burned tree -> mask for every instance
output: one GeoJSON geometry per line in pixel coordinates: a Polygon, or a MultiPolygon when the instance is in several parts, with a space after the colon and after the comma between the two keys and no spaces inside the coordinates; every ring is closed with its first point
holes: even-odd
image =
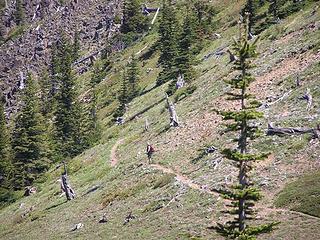
{"type": "Polygon", "coordinates": [[[232,239],[255,239],[255,235],[271,231],[275,223],[267,224],[256,226],[249,226],[248,220],[253,218],[253,208],[255,204],[262,196],[259,190],[250,179],[249,173],[252,168],[252,162],[266,158],[269,154],[261,153],[253,153],[249,149],[249,141],[258,137],[258,128],[252,122],[257,120],[263,117],[263,113],[256,111],[259,105],[252,94],[249,94],[248,89],[250,85],[255,79],[250,70],[254,67],[252,61],[257,56],[256,49],[256,45],[257,39],[250,43],[249,38],[248,18],[247,23],[240,25],[240,32],[239,39],[234,39],[233,48],[236,58],[234,62],[234,70],[239,73],[232,79],[227,82],[231,87],[231,92],[227,93],[229,100],[238,102],[240,106],[239,110],[219,112],[228,123],[227,127],[227,131],[236,133],[237,146],[233,148],[227,148],[222,151],[224,157],[234,162],[239,171],[238,176],[238,183],[234,184],[232,188],[220,191],[223,197],[231,202],[230,209],[226,212],[231,215],[235,215],[234,219],[224,224],[219,224],[215,229],[222,235],[232,239]]]}
{"type": "Polygon", "coordinates": [[[170,126],[177,127],[179,126],[179,123],[177,113],[176,113],[174,105],[170,100],[167,94],[166,96],[167,104],[170,116],[170,126]]]}

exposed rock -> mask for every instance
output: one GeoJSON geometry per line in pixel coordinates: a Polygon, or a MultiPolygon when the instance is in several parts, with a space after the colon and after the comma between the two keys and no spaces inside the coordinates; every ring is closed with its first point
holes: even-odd
{"type": "MultiPolygon", "coordinates": [[[[78,30],[82,49],[90,53],[99,51],[104,44],[107,38],[111,38],[119,32],[119,25],[114,23],[113,19],[117,16],[121,14],[121,1],[114,0],[103,2],[88,0],[69,1],[63,5],[57,0],[35,0],[37,1],[25,0],[24,4],[26,23],[23,33],[15,38],[10,39],[0,47],[0,88],[6,97],[6,114],[8,116],[17,109],[17,94],[20,90],[21,76],[21,71],[25,77],[29,71],[36,77],[42,76],[43,70],[47,67],[50,62],[50,53],[52,45],[57,39],[60,32],[64,31],[68,38],[72,39],[74,35],[74,31],[78,30]]],[[[7,34],[17,27],[14,21],[14,1],[10,1],[1,19],[4,24],[2,31],[7,34]]],[[[77,65],[79,74],[85,72],[88,64],[92,64],[92,58],[77,65]]],[[[117,41],[114,48],[119,49],[124,47],[117,41]]]]}

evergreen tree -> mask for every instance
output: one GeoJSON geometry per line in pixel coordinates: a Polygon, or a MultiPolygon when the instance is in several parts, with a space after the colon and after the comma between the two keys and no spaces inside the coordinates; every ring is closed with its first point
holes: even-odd
{"type": "Polygon", "coordinates": [[[16,0],[15,10],[14,15],[16,24],[19,25],[23,25],[25,20],[25,15],[24,11],[23,2],[22,0],[16,0]]]}
{"type": "Polygon", "coordinates": [[[89,97],[90,99],[84,112],[85,115],[83,117],[84,121],[82,122],[83,126],[82,127],[82,131],[84,138],[85,146],[88,147],[93,146],[100,138],[100,128],[97,115],[97,91],[95,87],[96,83],[94,83],[96,82],[91,80],[90,85],[90,95],[89,97]]]}
{"type": "Polygon", "coordinates": [[[73,157],[80,153],[84,148],[83,143],[83,139],[81,135],[81,107],[78,98],[76,87],[75,79],[72,72],[72,49],[70,45],[63,36],[61,37],[59,46],[58,47],[58,57],[57,61],[58,67],[53,67],[59,71],[56,75],[58,82],[57,104],[57,108],[55,114],[55,126],[57,134],[56,141],[62,157],[73,157]]]}
{"type": "Polygon", "coordinates": [[[123,10],[123,21],[121,26],[120,31],[125,34],[128,33],[143,33],[148,27],[148,18],[142,14],[141,7],[141,2],[138,0],[126,0],[124,1],[123,10]]]}
{"type": "Polygon", "coordinates": [[[273,18],[275,21],[278,17],[278,1],[276,0],[270,0],[269,11],[269,13],[271,13],[273,17],[273,18]]]}
{"type": "Polygon", "coordinates": [[[163,2],[161,20],[160,18],[159,35],[158,45],[159,44],[160,55],[158,63],[162,66],[163,69],[159,75],[157,81],[157,85],[160,85],[168,81],[177,77],[178,75],[177,70],[175,64],[176,58],[178,54],[178,45],[177,47],[178,33],[179,25],[177,20],[174,8],[170,0],[164,0],[163,2]]]}
{"type": "Polygon", "coordinates": [[[41,102],[41,113],[46,123],[45,128],[46,126],[46,134],[47,150],[48,158],[52,160],[52,161],[56,161],[58,157],[58,155],[59,149],[57,149],[57,145],[55,137],[56,135],[56,131],[54,121],[55,117],[54,114],[56,110],[57,104],[56,98],[52,95],[52,84],[50,80],[51,80],[49,76],[48,71],[44,71],[43,76],[40,81],[40,86],[41,92],[40,96],[41,102]]]}
{"type": "Polygon", "coordinates": [[[24,90],[22,99],[23,101],[23,106],[16,117],[12,144],[13,151],[14,177],[14,189],[20,189],[25,186],[31,185],[34,180],[36,179],[37,175],[45,171],[48,167],[48,162],[46,150],[46,143],[44,122],[40,110],[39,98],[38,97],[39,93],[35,82],[30,75],[29,75],[26,81],[26,87],[24,90]]]}
{"type": "Polygon", "coordinates": [[[93,68],[93,74],[91,78],[91,85],[94,86],[98,84],[106,77],[107,73],[111,68],[111,63],[109,59],[105,56],[106,57],[100,60],[96,61],[95,62],[93,68]]]}
{"type": "Polygon", "coordinates": [[[197,40],[199,41],[203,40],[204,35],[210,34],[212,31],[214,26],[212,26],[213,20],[213,18],[216,13],[216,11],[213,6],[212,6],[205,2],[201,0],[195,0],[193,4],[193,7],[192,12],[194,12],[196,16],[196,23],[198,38],[197,40]]]}
{"type": "Polygon", "coordinates": [[[247,0],[246,3],[246,4],[243,10],[243,15],[248,15],[248,33],[250,37],[250,32],[252,35],[253,31],[253,27],[255,23],[256,11],[255,1],[253,0],[247,0]]]}
{"type": "Polygon", "coordinates": [[[127,81],[129,85],[128,88],[128,101],[130,101],[134,98],[139,94],[138,79],[139,81],[139,72],[138,70],[137,59],[133,56],[132,55],[130,63],[128,65],[127,76],[128,80],[127,81]]]}
{"type": "Polygon", "coordinates": [[[12,166],[10,156],[10,143],[9,139],[10,139],[7,129],[7,127],[4,109],[4,103],[2,100],[2,96],[1,94],[0,103],[0,187],[8,187],[10,184],[10,174],[12,170],[12,166]]]}
{"type": "Polygon", "coordinates": [[[130,96],[128,89],[129,91],[129,85],[128,78],[126,73],[125,71],[122,78],[122,82],[120,91],[120,95],[118,96],[119,106],[113,116],[115,119],[124,115],[126,110],[126,106],[129,102],[130,96]]]}
{"type": "Polygon", "coordinates": [[[249,27],[247,22],[246,27],[242,26],[239,39],[234,41],[233,48],[238,58],[234,64],[234,68],[239,74],[227,82],[231,87],[231,92],[228,93],[230,100],[238,102],[240,106],[240,110],[221,112],[224,120],[228,121],[227,131],[237,133],[237,147],[224,149],[222,155],[234,162],[239,171],[238,180],[238,184],[235,184],[230,190],[221,191],[224,197],[231,201],[231,209],[227,212],[235,216],[234,220],[228,222],[224,225],[218,223],[217,231],[224,236],[234,239],[255,239],[256,235],[266,232],[271,231],[273,227],[276,223],[267,224],[258,226],[249,226],[248,219],[252,218],[254,203],[262,198],[260,191],[250,180],[249,173],[252,168],[252,162],[266,158],[268,154],[262,153],[249,153],[249,140],[254,139],[259,136],[259,129],[251,123],[254,121],[263,117],[263,113],[256,110],[259,104],[255,99],[253,95],[248,92],[249,86],[255,79],[250,70],[254,67],[252,62],[256,55],[256,41],[249,43],[248,36],[249,27]],[[228,122],[233,121],[233,123],[228,122]]]}
{"type": "MultiPolygon", "coordinates": [[[[196,26],[195,21],[196,23],[195,17],[190,10],[189,10],[187,15],[184,20],[183,24],[183,28],[181,33],[179,37],[178,50],[178,55],[176,59],[176,63],[175,64],[178,70],[178,74],[184,75],[184,80],[189,83],[194,80],[195,74],[194,66],[195,62],[194,54],[195,56],[195,50],[194,45],[197,41],[196,26]]],[[[177,82],[175,80],[174,84],[177,82]]]]}
{"type": "Polygon", "coordinates": [[[53,98],[55,98],[57,92],[60,87],[59,84],[59,80],[60,64],[59,62],[61,57],[63,57],[61,52],[59,55],[59,49],[61,49],[59,42],[55,42],[52,47],[51,54],[49,70],[49,80],[48,87],[50,90],[48,93],[48,97],[53,98]]]}
{"type": "MultiPolygon", "coordinates": [[[[177,70],[177,75],[182,75],[186,83],[190,83],[194,79],[195,75],[195,71],[193,66],[195,62],[194,55],[194,50],[193,46],[197,39],[196,32],[195,18],[190,9],[184,20],[183,24],[183,28],[180,34],[178,44],[178,54],[175,60],[175,66],[177,70]]],[[[172,95],[176,90],[177,76],[173,82],[169,86],[167,92],[168,95],[172,95]]]]}
{"type": "Polygon", "coordinates": [[[79,32],[76,30],[74,34],[74,36],[72,48],[72,59],[74,63],[80,56],[80,52],[79,54],[80,49],[80,45],[79,32]]]}

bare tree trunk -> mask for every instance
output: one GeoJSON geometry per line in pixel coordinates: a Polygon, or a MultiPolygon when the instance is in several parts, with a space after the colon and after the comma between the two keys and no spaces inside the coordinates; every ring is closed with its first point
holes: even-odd
{"type": "Polygon", "coordinates": [[[168,95],[166,95],[167,103],[169,111],[170,117],[170,126],[177,127],[179,126],[178,116],[177,116],[174,105],[172,102],[170,102],[168,95]]]}
{"type": "Polygon", "coordinates": [[[62,182],[63,188],[65,192],[67,200],[71,200],[75,198],[75,193],[69,184],[68,185],[67,175],[65,175],[63,174],[61,178],[62,178],[62,182]]]}
{"type": "Polygon", "coordinates": [[[73,189],[71,187],[68,182],[67,175],[67,171],[66,164],[67,163],[63,162],[64,168],[64,172],[61,177],[62,189],[65,192],[66,196],[66,197],[68,201],[74,199],[75,197],[75,193],[73,189]]]}
{"type": "Polygon", "coordinates": [[[151,25],[153,25],[159,13],[160,8],[158,8],[155,14],[153,19],[152,20],[151,25]]]}
{"type": "Polygon", "coordinates": [[[303,97],[303,99],[307,100],[307,108],[305,109],[309,110],[311,109],[312,103],[313,99],[312,101],[312,96],[310,92],[310,90],[308,87],[305,94],[303,97]]]}
{"type": "Polygon", "coordinates": [[[146,133],[149,129],[149,127],[150,125],[147,118],[145,120],[145,126],[144,126],[146,133]]]}

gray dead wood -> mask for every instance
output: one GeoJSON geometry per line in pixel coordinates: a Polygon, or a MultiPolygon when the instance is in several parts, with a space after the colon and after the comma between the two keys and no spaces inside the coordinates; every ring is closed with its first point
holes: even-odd
{"type": "Polygon", "coordinates": [[[167,207],[172,203],[180,200],[178,198],[183,194],[179,194],[175,195],[165,206],[162,206],[165,208],[167,207]]]}
{"type": "Polygon", "coordinates": [[[134,54],[136,55],[140,55],[146,48],[147,50],[148,44],[145,46],[140,50],[136,53],[134,54]]]}
{"type": "Polygon", "coordinates": [[[146,132],[149,130],[150,125],[148,120],[146,117],[145,122],[144,128],[146,132]]]}
{"type": "Polygon", "coordinates": [[[132,213],[132,211],[130,211],[128,215],[126,217],[124,221],[124,224],[122,225],[126,225],[127,224],[132,220],[136,218],[132,213]]]}
{"type": "Polygon", "coordinates": [[[306,110],[310,110],[312,105],[313,100],[312,97],[311,92],[310,94],[310,90],[311,89],[307,88],[305,94],[302,98],[302,99],[307,100],[307,106],[306,110]]]}
{"type": "Polygon", "coordinates": [[[83,228],[84,225],[81,223],[79,223],[75,225],[71,231],[75,231],[80,229],[83,228]]]}
{"type": "Polygon", "coordinates": [[[74,190],[72,188],[68,182],[67,173],[66,163],[64,162],[63,161],[64,168],[64,172],[61,177],[61,189],[65,192],[66,196],[66,197],[68,201],[74,199],[76,195],[74,190]]]}
{"type": "Polygon", "coordinates": [[[270,106],[275,104],[283,100],[289,96],[293,90],[289,90],[288,92],[284,93],[281,97],[274,101],[270,103],[263,104],[262,106],[268,108],[266,107],[270,107],[270,106]]]}
{"type": "Polygon", "coordinates": [[[177,79],[176,85],[176,89],[180,89],[180,88],[184,87],[185,83],[184,76],[183,74],[179,74],[178,78],[177,79]]]}
{"type": "Polygon", "coordinates": [[[166,95],[166,98],[169,111],[170,117],[170,126],[177,127],[179,126],[179,123],[177,114],[175,110],[174,104],[170,101],[168,95],[166,95]]]}
{"type": "Polygon", "coordinates": [[[91,62],[91,65],[95,59],[95,56],[99,54],[100,54],[100,53],[102,50],[103,49],[99,50],[95,52],[94,52],[91,54],[81,59],[73,64],[75,66],[79,64],[88,60],[92,61],[91,62]]]}
{"type": "Polygon", "coordinates": [[[67,175],[65,175],[63,174],[61,178],[62,182],[62,187],[63,185],[62,191],[63,189],[66,195],[66,197],[68,201],[73,199],[75,198],[75,194],[74,190],[73,190],[68,182],[67,175]]]}
{"type": "Polygon", "coordinates": [[[155,14],[153,20],[152,18],[151,25],[153,25],[154,24],[157,17],[159,13],[160,9],[161,8],[158,8],[155,14]]]}
{"type": "Polygon", "coordinates": [[[161,9],[159,8],[151,8],[147,7],[147,6],[145,3],[142,9],[142,13],[145,15],[148,15],[153,12],[157,12],[161,9]]]}
{"type": "Polygon", "coordinates": [[[106,214],[107,213],[103,214],[104,215],[100,218],[99,223],[107,223],[108,221],[108,219],[106,214]]]}
{"type": "Polygon", "coordinates": [[[320,125],[319,125],[315,128],[290,128],[274,127],[272,123],[269,123],[268,126],[267,135],[276,135],[280,136],[285,135],[298,135],[310,133],[315,138],[319,138],[319,133],[320,125]]]}
{"type": "Polygon", "coordinates": [[[214,56],[217,58],[221,57],[222,56],[226,53],[225,49],[229,46],[227,45],[223,45],[225,46],[220,47],[213,52],[209,53],[203,57],[202,61],[204,61],[214,56]]]}
{"type": "Polygon", "coordinates": [[[237,56],[235,56],[229,49],[226,51],[229,55],[229,63],[227,64],[229,64],[237,60],[238,59],[237,56]]]}

